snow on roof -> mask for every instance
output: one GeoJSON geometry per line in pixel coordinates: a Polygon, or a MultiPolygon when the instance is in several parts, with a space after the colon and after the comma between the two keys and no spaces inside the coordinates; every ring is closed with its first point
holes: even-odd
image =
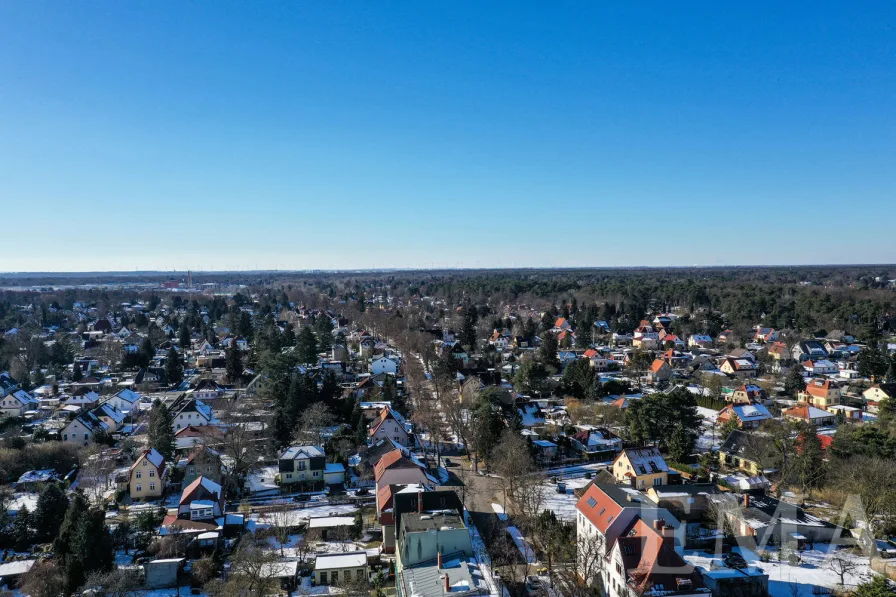
{"type": "Polygon", "coordinates": [[[144,454],[147,460],[157,468],[160,468],[164,462],[164,457],[154,448],[148,449],[144,454]]]}
{"type": "Polygon", "coordinates": [[[303,458],[324,457],[325,453],[322,447],[314,446],[289,446],[280,456],[280,460],[303,458]]]}
{"type": "Polygon", "coordinates": [[[322,516],[320,517],[309,517],[308,529],[335,527],[342,526],[352,526],[354,523],[354,516],[322,516]]]}
{"type": "Polygon", "coordinates": [[[128,389],[121,389],[115,396],[133,404],[140,400],[141,395],[128,389]]]}
{"type": "Polygon", "coordinates": [[[317,556],[315,563],[315,570],[322,570],[338,568],[353,568],[362,567],[367,565],[367,553],[363,551],[359,552],[355,552],[342,554],[322,555],[317,556]]]}
{"type": "Polygon", "coordinates": [[[656,448],[629,448],[621,452],[627,456],[633,469],[639,474],[648,474],[664,472],[668,472],[668,467],[664,459],[656,448]]]}
{"type": "Polygon", "coordinates": [[[745,404],[743,405],[738,405],[733,407],[733,409],[741,421],[761,420],[770,419],[773,417],[766,407],[760,404],[745,404]]]}
{"type": "Polygon", "coordinates": [[[35,559],[31,559],[27,560],[21,560],[0,564],[0,577],[4,577],[15,576],[27,573],[34,565],[38,561],[35,559]]]}
{"type": "Polygon", "coordinates": [[[343,464],[339,463],[327,463],[324,472],[327,473],[332,473],[345,472],[345,468],[343,464]]]}
{"type": "Polygon", "coordinates": [[[54,469],[43,469],[39,470],[26,471],[18,480],[17,483],[43,482],[53,480],[57,476],[54,469]]]}

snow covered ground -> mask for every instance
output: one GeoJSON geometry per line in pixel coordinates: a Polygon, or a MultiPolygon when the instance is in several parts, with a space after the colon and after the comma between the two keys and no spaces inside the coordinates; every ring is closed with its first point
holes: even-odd
{"type": "Polygon", "coordinates": [[[263,491],[277,490],[278,486],[274,482],[274,478],[279,472],[278,466],[266,466],[254,471],[248,475],[246,485],[251,493],[255,493],[263,491]]]}
{"type": "Polygon", "coordinates": [[[578,479],[565,479],[566,490],[565,493],[557,493],[557,483],[546,483],[543,488],[543,501],[542,506],[544,510],[552,510],[558,519],[566,521],[574,521],[576,518],[576,511],[575,506],[577,499],[573,492],[578,488],[584,487],[589,481],[583,477],[578,479]]]}
{"type": "Polygon", "coordinates": [[[696,445],[696,449],[702,452],[706,452],[719,447],[725,438],[719,437],[719,431],[714,429],[718,416],[718,412],[712,409],[701,407],[697,407],[698,414],[704,417],[700,435],[697,439],[696,445]]]}
{"type": "Polygon", "coordinates": [[[501,521],[507,521],[509,518],[504,509],[501,505],[496,503],[491,503],[491,507],[501,521]]]}
{"type": "MultiPolygon", "coordinates": [[[[795,597],[790,585],[799,585],[799,597],[812,597],[812,587],[819,586],[833,588],[840,583],[839,576],[829,567],[827,546],[818,545],[819,549],[800,552],[801,563],[795,566],[788,563],[776,561],[778,551],[768,550],[772,555],[772,561],[763,562],[756,553],[748,549],[739,547],[733,549],[742,555],[748,565],[760,568],[769,576],[769,592],[772,597],[795,597]]],[[[868,579],[870,574],[868,557],[856,556],[844,551],[835,552],[838,557],[846,558],[854,562],[857,566],[856,570],[845,578],[846,587],[852,587],[868,579]]],[[[685,559],[693,565],[709,569],[713,556],[699,550],[685,551],[685,559]]]]}

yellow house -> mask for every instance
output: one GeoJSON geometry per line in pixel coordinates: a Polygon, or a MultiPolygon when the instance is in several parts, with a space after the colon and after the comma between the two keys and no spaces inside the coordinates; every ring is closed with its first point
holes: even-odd
{"type": "Polygon", "coordinates": [[[862,395],[870,407],[875,407],[881,403],[885,399],[896,397],[896,384],[890,383],[886,383],[884,384],[876,384],[864,391],[862,395]]]}
{"type": "Polygon", "coordinates": [[[129,492],[132,500],[151,499],[162,497],[165,488],[166,480],[165,474],[166,470],[165,459],[155,448],[144,451],[131,467],[129,479],[129,492]]]}
{"type": "Polygon", "coordinates": [[[727,467],[739,469],[751,475],[757,475],[762,474],[763,470],[771,465],[771,454],[769,448],[768,438],[760,433],[750,433],[734,429],[719,448],[719,462],[727,467]]]}
{"type": "Polygon", "coordinates": [[[643,448],[627,448],[618,454],[612,466],[612,471],[617,483],[630,485],[639,489],[657,485],[666,485],[668,481],[668,466],[656,447],[645,447],[643,448]]]}
{"type": "Polygon", "coordinates": [[[823,379],[812,379],[807,385],[806,389],[798,394],[798,400],[820,409],[826,410],[831,406],[840,404],[841,394],[840,389],[829,380],[823,379]]]}

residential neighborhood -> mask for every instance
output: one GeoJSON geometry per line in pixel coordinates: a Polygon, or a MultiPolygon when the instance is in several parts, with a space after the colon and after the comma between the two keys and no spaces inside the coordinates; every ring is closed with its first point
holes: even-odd
{"type": "Polygon", "coordinates": [[[1,468],[8,476],[0,582],[28,593],[51,577],[65,594],[124,583],[133,591],[229,595],[263,586],[263,594],[445,595],[753,595],[816,595],[848,591],[890,570],[894,516],[896,360],[887,320],[870,339],[864,330],[808,334],[779,324],[748,326],[710,311],[672,307],[630,315],[610,303],[544,302],[540,309],[518,303],[457,301],[419,294],[394,295],[371,279],[362,293],[355,289],[323,299],[306,282],[302,292],[273,284],[195,283],[190,276],[151,287],[70,291],[68,304],[50,294],[4,291],[0,406],[3,410],[1,468]],[[87,533],[90,544],[68,543],[71,533],[87,533]]]}

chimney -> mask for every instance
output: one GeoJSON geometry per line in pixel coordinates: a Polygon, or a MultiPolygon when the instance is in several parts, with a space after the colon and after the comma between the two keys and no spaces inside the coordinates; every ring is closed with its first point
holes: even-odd
{"type": "Polygon", "coordinates": [[[444,589],[445,593],[450,593],[450,585],[449,576],[447,573],[443,575],[444,581],[444,589]]]}
{"type": "Polygon", "coordinates": [[[437,568],[440,569],[442,568],[442,555],[440,550],[437,554],[437,568]]]}
{"type": "Polygon", "coordinates": [[[657,531],[662,531],[665,526],[665,520],[663,519],[655,519],[653,523],[654,529],[659,530],[657,531]]]}
{"type": "Polygon", "coordinates": [[[750,495],[746,492],[743,496],[743,505],[746,509],[750,507],[750,495]]]}
{"type": "Polygon", "coordinates": [[[419,492],[418,490],[417,503],[417,512],[422,514],[423,510],[423,493],[421,489],[419,492]]]}

